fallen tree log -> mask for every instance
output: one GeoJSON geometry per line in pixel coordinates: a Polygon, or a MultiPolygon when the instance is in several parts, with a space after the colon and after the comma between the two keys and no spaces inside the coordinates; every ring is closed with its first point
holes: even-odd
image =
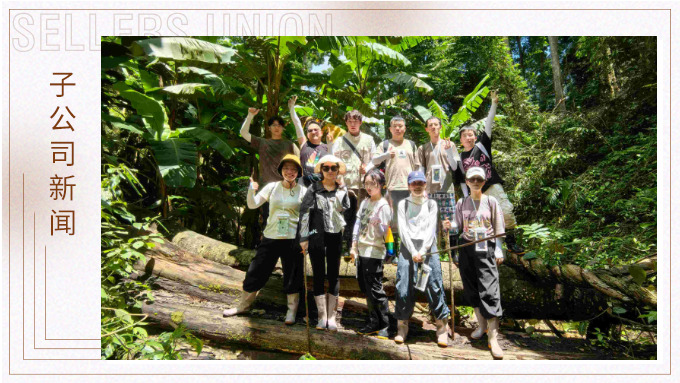
{"type": "MultiPolygon", "coordinates": [[[[613,300],[622,305],[641,307],[647,305],[656,307],[657,299],[656,292],[635,282],[629,271],[630,267],[638,267],[649,273],[656,273],[656,255],[640,263],[610,270],[602,270],[590,271],[575,265],[569,264],[560,266],[548,267],[539,259],[525,260],[520,256],[508,252],[506,256],[506,265],[511,265],[520,272],[524,272],[536,278],[535,282],[555,286],[556,291],[565,288],[557,285],[570,285],[576,288],[595,289],[605,296],[608,300],[613,300]]],[[[173,243],[204,258],[236,267],[247,267],[255,255],[255,251],[241,248],[230,244],[215,240],[192,231],[187,230],[174,235],[173,243]]],[[[343,264],[341,268],[341,275],[348,276],[354,276],[356,271],[353,265],[343,264]]],[[[386,279],[392,282],[395,278],[396,268],[388,266],[385,269],[386,279]]],[[[457,273],[454,277],[455,289],[463,287],[457,273]]],[[[447,268],[443,267],[443,273],[448,274],[447,268]]],[[[444,275],[444,281],[448,283],[448,276],[444,275]]],[[[501,265],[500,270],[507,269],[501,265]]],[[[501,279],[508,279],[501,275],[501,279]]],[[[502,292],[508,289],[502,288],[502,292]]]]}
{"type": "MultiPolygon", "coordinates": [[[[506,266],[499,267],[501,283],[501,294],[505,317],[518,319],[588,320],[600,315],[609,308],[610,298],[593,288],[581,287],[555,282],[537,281],[535,277],[506,266]]],[[[197,246],[205,237],[194,233],[190,235],[196,240],[178,241],[183,247],[167,241],[146,252],[151,261],[146,265],[138,265],[138,269],[146,269],[146,273],[158,275],[193,286],[208,288],[212,285],[218,289],[229,290],[231,294],[238,294],[245,272],[231,268],[227,265],[198,256],[184,248],[206,252],[206,247],[197,246]]],[[[284,304],[285,298],[281,291],[281,279],[273,277],[265,287],[263,297],[278,304],[284,304]]],[[[356,278],[346,277],[341,280],[341,296],[360,296],[356,278]]],[[[388,294],[393,295],[396,276],[396,268],[388,264],[385,268],[385,286],[388,294]]],[[[454,270],[454,292],[457,305],[467,305],[462,294],[462,286],[457,270],[454,270]]],[[[247,256],[254,252],[233,247],[232,252],[237,252],[239,265],[243,266],[247,256]]],[[[448,267],[443,267],[445,290],[450,299],[450,290],[448,284],[448,267]]],[[[342,266],[343,274],[355,275],[354,265],[342,266]]],[[[215,258],[227,263],[230,255],[218,257],[219,253],[213,252],[215,258]]],[[[426,301],[424,294],[418,294],[418,299],[422,302],[426,301]]]]}
{"type": "MultiPolygon", "coordinates": [[[[155,302],[142,305],[142,312],[149,315],[148,320],[170,329],[176,327],[170,316],[175,312],[182,312],[183,322],[195,335],[217,341],[241,344],[268,350],[278,350],[301,354],[308,352],[306,328],[302,325],[286,326],[276,320],[256,318],[252,316],[238,316],[222,319],[221,312],[222,306],[206,301],[194,299],[190,296],[161,290],[155,293],[155,302]]],[[[341,329],[337,333],[312,330],[312,353],[316,358],[331,359],[411,359],[474,360],[493,359],[487,349],[471,347],[457,347],[439,348],[434,341],[420,342],[407,341],[405,345],[398,345],[391,340],[381,340],[374,337],[361,336],[352,331],[341,329]]],[[[564,353],[550,351],[540,352],[513,349],[505,351],[505,360],[574,359],[582,359],[584,354],[564,353]]]]}

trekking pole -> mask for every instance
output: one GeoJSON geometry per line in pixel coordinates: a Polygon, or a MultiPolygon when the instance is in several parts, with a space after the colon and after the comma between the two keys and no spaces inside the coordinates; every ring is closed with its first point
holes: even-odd
{"type": "Polygon", "coordinates": [[[451,315],[450,323],[451,331],[451,338],[455,340],[455,320],[454,322],[455,313],[454,309],[455,307],[455,303],[453,283],[452,275],[453,273],[453,266],[452,268],[453,261],[451,248],[450,243],[449,229],[444,230],[445,238],[444,237],[445,245],[448,249],[447,252],[449,260],[449,276],[451,300],[451,305],[450,309],[451,315]]]}
{"type": "Polygon", "coordinates": [[[304,272],[303,277],[304,295],[306,315],[306,322],[308,350],[309,355],[312,355],[311,340],[310,322],[309,309],[308,301],[307,284],[307,280],[306,253],[303,249],[302,251],[303,261],[303,266],[304,272]]]}
{"type": "Polygon", "coordinates": [[[473,245],[478,243],[481,242],[493,239],[503,237],[506,235],[504,234],[501,234],[489,237],[488,237],[475,241],[470,242],[462,245],[459,245],[432,252],[430,252],[422,254],[422,256],[424,256],[443,252],[444,251],[456,250],[465,247],[473,245]]]}

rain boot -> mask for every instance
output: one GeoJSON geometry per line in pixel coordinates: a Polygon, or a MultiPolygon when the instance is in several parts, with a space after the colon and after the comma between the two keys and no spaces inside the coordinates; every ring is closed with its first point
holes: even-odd
{"type": "Polygon", "coordinates": [[[444,348],[448,346],[448,332],[447,319],[446,318],[442,319],[438,319],[435,321],[436,325],[437,345],[444,348]]]}
{"type": "Polygon", "coordinates": [[[254,301],[257,295],[258,291],[250,293],[243,291],[241,295],[239,303],[237,307],[224,310],[223,313],[223,317],[228,317],[248,311],[250,307],[254,301]]]}
{"type": "Polygon", "coordinates": [[[492,355],[494,359],[503,359],[503,351],[498,342],[499,318],[495,317],[488,320],[488,345],[491,351],[492,355]]]}
{"type": "Polygon", "coordinates": [[[404,343],[408,333],[408,320],[398,320],[397,325],[397,334],[394,339],[396,343],[400,344],[404,343]]]}
{"type": "Polygon", "coordinates": [[[326,298],[325,294],[323,295],[315,296],[314,298],[317,306],[318,314],[318,322],[316,326],[316,330],[325,330],[327,326],[326,302],[326,298]]]}
{"type": "Polygon", "coordinates": [[[285,319],[285,325],[294,325],[299,302],[299,292],[294,294],[287,294],[287,302],[288,310],[285,319]]]}
{"type": "Polygon", "coordinates": [[[482,338],[487,331],[487,320],[482,316],[481,311],[478,307],[474,307],[475,316],[478,322],[478,328],[473,331],[471,335],[471,338],[477,340],[482,338]]]}
{"type": "Polygon", "coordinates": [[[338,331],[336,320],[337,308],[338,300],[338,296],[330,294],[326,294],[328,300],[327,317],[327,323],[329,331],[338,331]]]}

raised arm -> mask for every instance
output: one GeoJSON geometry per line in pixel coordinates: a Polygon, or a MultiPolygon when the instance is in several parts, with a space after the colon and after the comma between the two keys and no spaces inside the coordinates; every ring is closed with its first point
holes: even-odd
{"type": "Polygon", "coordinates": [[[258,112],[259,114],[259,109],[253,108],[249,108],[247,117],[246,118],[241,128],[240,133],[241,135],[246,141],[251,142],[252,137],[249,131],[249,128],[252,121],[254,117],[258,112]]]}
{"type": "Polygon", "coordinates": [[[300,120],[295,110],[295,106],[297,98],[297,96],[294,96],[289,99],[288,104],[290,115],[296,130],[296,134],[298,142],[301,148],[304,143],[305,143],[306,139],[302,125],[300,120]]]}
{"type": "Polygon", "coordinates": [[[256,209],[268,201],[269,197],[277,183],[278,182],[272,182],[266,185],[259,193],[255,194],[257,190],[257,183],[251,182],[248,189],[247,198],[247,205],[249,209],[256,209]]]}
{"type": "Polygon", "coordinates": [[[487,118],[485,124],[485,132],[490,139],[492,135],[492,128],[494,121],[495,116],[498,102],[498,96],[496,91],[492,91],[491,96],[492,104],[487,118]]]}

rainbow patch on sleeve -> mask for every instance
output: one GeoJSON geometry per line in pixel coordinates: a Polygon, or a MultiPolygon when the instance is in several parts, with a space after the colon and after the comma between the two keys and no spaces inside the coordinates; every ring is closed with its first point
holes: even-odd
{"type": "Polygon", "coordinates": [[[385,237],[385,243],[387,252],[390,256],[394,255],[394,240],[393,235],[391,229],[391,227],[388,227],[388,229],[387,233],[385,237]]]}

